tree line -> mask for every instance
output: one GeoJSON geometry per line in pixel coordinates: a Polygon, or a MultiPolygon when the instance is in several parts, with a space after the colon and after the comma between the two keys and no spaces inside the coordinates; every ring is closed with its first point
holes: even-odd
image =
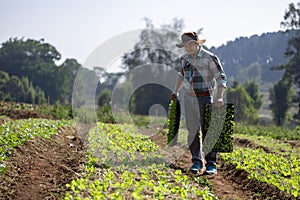
{"type": "Polygon", "coordinates": [[[218,47],[212,47],[210,50],[218,55],[223,65],[227,70],[228,77],[231,81],[235,81],[242,82],[247,79],[254,79],[258,82],[264,84],[269,83],[273,83],[277,81],[282,77],[283,73],[282,71],[276,71],[272,70],[272,67],[277,66],[288,63],[288,57],[285,56],[285,52],[288,47],[288,41],[295,37],[296,31],[292,30],[291,32],[281,31],[270,33],[264,33],[260,36],[256,35],[252,35],[251,37],[241,37],[237,38],[233,41],[230,41],[225,44],[218,47]]]}
{"type": "MultiPolygon", "coordinates": [[[[142,32],[140,36],[140,40],[136,43],[132,51],[128,52],[123,55],[123,65],[126,72],[135,69],[139,69],[138,67],[142,66],[146,67],[147,74],[155,76],[163,72],[167,78],[168,69],[161,72],[161,68],[156,67],[157,64],[170,67],[170,70],[180,71],[180,49],[174,49],[175,44],[180,42],[179,39],[184,27],[184,20],[175,18],[169,25],[162,25],[161,29],[154,29],[150,19],[146,19],[146,27],[142,32]]],[[[236,114],[235,119],[238,121],[245,121],[251,123],[258,123],[258,111],[262,104],[262,97],[260,94],[259,82],[257,80],[248,78],[246,82],[240,84],[236,81],[234,81],[233,85],[228,89],[226,94],[228,102],[233,102],[236,106],[236,114]]],[[[142,86],[135,91],[131,97],[130,106],[132,113],[139,114],[148,115],[150,107],[155,104],[161,104],[167,111],[170,101],[171,90],[161,85],[151,83],[142,86]]],[[[110,100],[111,96],[111,91],[106,89],[99,94],[99,105],[102,106],[110,100]]],[[[129,77],[125,84],[123,85],[124,89],[130,90],[130,87],[135,84],[135,79],[140,77],[129,77]]],[[[202,29],[198,29],[198,33],[201,34],[202,29]]],[[[175,84],[176,75],[173,78],[175,84]]]]}
{"type": "MultiPolygon", "coordinates": [[[[299,23],[299,3],[297,9],[294,4],[290,4],[289,8],[284,17],[282,24],[286,28],[286,32],[281,31],[277,33],[265,34],[248,38],[239,38],[220,47],[208,49],[218,54],[226,72],[229,76],[229,87],[226,92],[227,100],[236,104],[236,120],[257,123],[258,119],[257,113],[262,104],[262,97],[260,93],[262,83],[270,82],[274,85],[270,88],[271,100],[271,106],[276,124],[282,125],[288,120],[294,119],[294,121],[300,118],[299,88],[300,82],[299,67],[300,61],[299,50],[300,46],[299,23]],[[291,118],[289,112],[292,107],[296,110],[291,118]],[[237,49],[247,49],[247,53],[238,52],[237,49]],[[275,74],[268,78],[266,74],[275,74]]],[[[99,79],[96,96],[99,106],[109,105],[112,92],[118,80],[124,73],[109,73],[99,66],[95,66],[94,70],[85,69],[74,59],[67,59],[58,66],[57,62],[61,59],[61,55],[55,47],[41,39],[41,40],[11,38],[0,46],[0,100],[32,103],[39,104],[46,103],[53,104],[57,102],[68,105],[72,103],[72,92],[75,79],[82,85],[82,97],[85,90],[90,90],[84,86],[96,73],[99,79]],[[82,77],[76,77],[79,69],[86,75],[82,77]]],[[[149,66],[149,73],[163,73],[150,65],[154,63],[169,67],[173,70],[179,70],[179,56],[183,53],[180,49],[174,48],[179,41],[180,35],[184,29],[184,23],[183,19],[174,18],[169,24],[163,24],[160,29],[155,29],[150,19],[145,18],[146,28],[141,32],[140,39],[131,51],[123,53],[122,62],[125,73],[141,65],[149,66]]],[[[130,108],[132,113],[147,115],[151,106],[155,104],[160,104],[167,110],[172,90],[156,84],[147,84],[137,89],[130,99],[130,108]]],[[[125,96],[133,88],[132,84],[137,77],[131,76],[121,87],[125,96]]],[[[202,28],[196,31],[201,34],[202,28]]],[[[80,100],[76,104],[83,104],[80,100]]]]}
{"type": "Polygon", "coordinates": [[[41,40],[11,38],[2,44],[0,50],[0,68],[1,74],[4,78],[2,82],[5,86],[1,86],[2,100],[10,100],[18,102],[39,103],[45,103],[45,101],[52,104],[58,101],[64,104],[69,104],[71,100],[72,89],[77,70],[82,66],[74,59],[66,59],[60,66],[55,63],[60,60],[61,54],[57,51],[55,47],[41,39],[41,40]]]}
{"type": "Polygon", "coordinates": [[[286,122],[288,117],[292,118],[296,123],[300,124],[300,2],[296,3],[298,4],[290,3],[288,9],[284,15],[284,19],[280,24],[285,28],[287,32],[291,32],[296,31],[295,36],[288,41],[288,47],[285,52],[285,55],[289,58],[288,63],[277,66],[272,69],[284,71],[284,73],[282,77],[274,86],[271,90],[271,97],[272,103],[271,107],[274,114],[274,118],[277,125],[282,125],[286,122]],[[291,115],[288,115],[288,110],[295,110],[291,115]]]}
{"type": "Polygon", "coordinates": [[[46,103],[45,93],[38,87],[34,87],[32,83],[28,78],[29,77],[25,77],[17,78],[19,77],[12,75],[11,77],[7,72],[1,71],[0,72],[0,99],[6,101],[20,102],[38,104],[42,104],[46,103]]]}

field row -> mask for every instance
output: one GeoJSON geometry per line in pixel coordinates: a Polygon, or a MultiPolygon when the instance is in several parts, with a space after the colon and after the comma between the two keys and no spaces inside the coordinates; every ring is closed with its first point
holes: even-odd
{"type": "MultiPolygon", "coordinates": [[[[235,145],[232,153],[220,153],[220,157],[227,163],[235,165],[237,170],[243,170],[249,173],[249,179],[257,180],[268,184],[273,185],[282,191],[297,198],[300,196],[300,148],[296,146],[291,146],[286,139],[297,139],[300,132],[298,129],[293,130],[289,130],[278,127],[258,127],[239,124],[235,124],[235,132],[234,136],[235,140],[240,142],[240,147],[235,145]],[[285,133],[287,138],[283,138],[285,133]]],[[[187,136],[187,131],[183,129],[180,129],[179,138],[178,140],[180,145],[187,148],[187,144],[186,140],[187,136]]]]}
{"type": "Polygon", "coordinates": [[[299,128],[292,130],[285,129],[278,127],[259,127],[237,124],[234,136],[235,140],[240,142],[241,147],[235,146],[234,151],[231,153],[220,154],[222,159],[229,163],[236,165],[237,170],[242,169],[249,173],[249,179],[253,179],[273,185],[282,191],[296,198],[300,196],[300,160],[299,154],[300,150],[299,147],[293,146],[286,142],[287,140],[298,139],[300,133],[299,128]],[[286,137],[283,137],[285,133],[286,137]]]}
{"type": "Polygon", "coordinates": [[[79,199],[83,198],[94,199],[200,199],[218,199],[212,192],[209,186],[209,182],[204,177],[191,177],[184,174],[179,170],[174,170],[167,166],[157,146],[146,136],[138,135],[132,126],[122,125],[115,125],[99,123],[95,128],[90,131],[89,138],[90,147],[89,148],[89,163],[86,167],[86,173],[84,178],[74,180],[67,186],[71,189],[66,195],[65,199],[79,199]],[[97,165],[99,159],[100,166],[97,165]]]}
{"type": "MultiPolygon", "coordinates": [[[[211,189],[209,181],[203,177],[192,177],[182,173],[182,171],[170,168],[157,145],[150,140],[148,136],[140,135],[134,126],[98,123],[89,133],[88,140],[87,162],[85,166],[84,176],[67,184],[68,191],[64,199],[80,199],[84,198],[93,199],[143,199],[147,198],[154,199],[218,199],[211,189]]],[[[247,148],[235,147],[232,153],[219,154],[225,162],[235,165],[237,170],[243,170],[249,173],[249,178],[272,185],[296,198],[300,197],[300,173],[299,148],[290,145],[284,141],[278,139],[277,129],[257,129],[251,127],[237,125],[234,137],[251,142],[256,148],[247,148]]],[[[54,134],[58,134],[61,127],[73,125],[71,121],[67,121],[40,119],[24,119],[20,120],[5,120],[0,126],[0,172],[5,171],[10,154],[14,148],[36,137],[50,138],[54,134]]],[[[186,140],[187,132],[181,129],[179,136],[179,145],[186,148],[186,140]]],[[[297,129],[292,132],[287,132],[288,138],[293,139],[298,138],[297,129]]],[[[166,132],[164,129],[161,133],[166,132]]]]}
{"type": "Polygon", "coordinates": [[[60,128],[64,126],[68,126],[72,124],[72,122],[68,121],[41,119],[22,119],[20,120],[13,120],[15,121],[10,120],[0,125],[0,172],[4,171],[6,168],[4,161],[8,159],[11,153],[13,148],[23,144],[27,141],[36,137],[50,138],[52,134],[57,134],[60,128]]]}
{"type": "Polygon", "coordinates": [[[300,181],[300,163],[298,158],[291,155],[288,159],[283,156],[270,153],[266,153],[264,150],[260,149],[240,148],[236,147],[232,153],[227,153],[221,154],[222,159],[235,165],[236,165],[236,169],[240,169],[244,170],[250,174],[248,178],[254,179],[263,182],[270,184],[275,186],[281,190],[296,197],[300,196],[299,195],[300,181]]]}

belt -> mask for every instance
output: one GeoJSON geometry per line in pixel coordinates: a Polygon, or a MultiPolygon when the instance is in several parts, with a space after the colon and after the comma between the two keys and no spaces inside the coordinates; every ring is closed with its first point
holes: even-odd
{"type": "Polygon", "coordinates": [[[188,92],[186,93],[190,96],[196,97],[200,97],[211,96],[209,91],[206,91],[202,92],[188,92]]]}

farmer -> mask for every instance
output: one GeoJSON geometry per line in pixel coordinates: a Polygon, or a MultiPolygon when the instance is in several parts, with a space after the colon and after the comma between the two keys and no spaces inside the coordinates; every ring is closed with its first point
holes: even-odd
{"type": "Polygon", "coordinates": [[[199,40],[198,36],[196,32],[184,32],[181,37],[181,43],[175,45],[180,48],[184,47],[186,53],[181,56],[181,70],[178,74],[175,87],[170,99],[176,99],[179,91],[183,86],[184,90],[184,104],[186,124],[188,132],[188,139],[189,149],[191,153],[193,165],[190,167],[190,171],[195,174],[205,171],[206,174],[216,174],[217,172],[216,164],[217,156],[217,152],[213,150],[210,152],[205,152],[205,158],[202,151],[202,141],[206,134],[203,128],[203,119],[205,104],[208,103],[218,107],[223,106],[223,96],[226,86],[227,80],[222,66],[217,56],[203,48],[202,45],[205,41],[205,39],[199,40]],[[213,100],[213,93],[215,82],[217,86],[216,100],[213,100]],[[202,134],[202,138],[200,138],[200,129],[202,134]]]}

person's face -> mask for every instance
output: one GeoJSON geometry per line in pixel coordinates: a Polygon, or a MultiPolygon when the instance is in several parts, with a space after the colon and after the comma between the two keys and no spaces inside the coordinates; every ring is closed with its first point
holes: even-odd
{"type": "Polygon", "coordinates": [[[188,55],[195,55],[198,51],[199,44],[195,42],[191,42],[184,44],[184,48],[188,55]]]}

